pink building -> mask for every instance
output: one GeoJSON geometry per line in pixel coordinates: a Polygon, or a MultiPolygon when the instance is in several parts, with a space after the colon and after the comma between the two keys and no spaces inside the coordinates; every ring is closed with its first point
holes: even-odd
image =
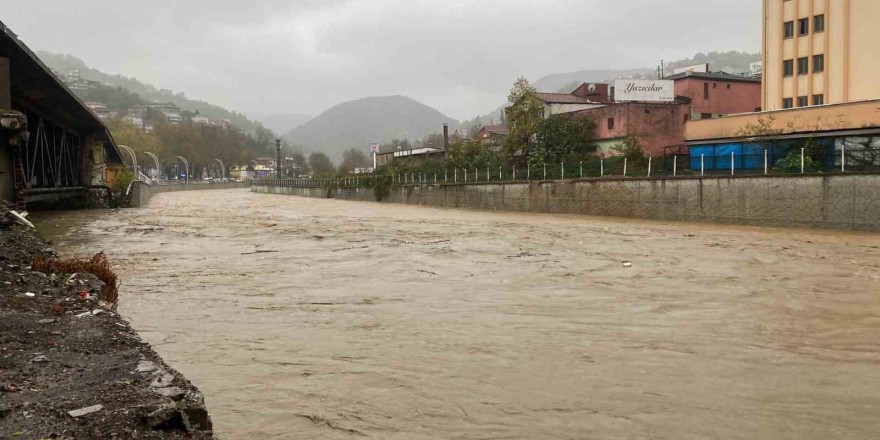
{"type": "Polygon", "coordinates": [[[684,123],[688,114],[690,104],[687,99],[682,99],[676,102],[665,103],[624,102],[579,112],[578,115],[590,117],[596,124],[595,136],[598,155],[605,157],[615,155],[613,147],[631,132],[638,135],[645,154],[653,156],[662,155],[667,146],[683,144],[684,134],[684,123]]]}
{"type": "Polygon", "coordinates": [[[746,77],[720,72],[706,73],[690,72],[671,76],[664,79],[675,81],[675,95],[691,99],[690,110],[690,120],[708,119],[731,114],[746,113],[761,111],[761,78],[746,77]]]}
{"type": "Polygon", "coordinates": [[[667,147],[684,146],[684,125],[686,121],[722,117],[726,115],[753,112],[761,107],[761,80],[719,72],[711,73],[689,72],[665,78],[674,81],[676,100],[670,103],[648,102],[622,102],[580,111],[576,115],[589,117],[596,123],[595,142],[599,156],[614,155],[613,147],[631,133],[637,135],[646,155],[656,156],[664,154],[667,147]]]}

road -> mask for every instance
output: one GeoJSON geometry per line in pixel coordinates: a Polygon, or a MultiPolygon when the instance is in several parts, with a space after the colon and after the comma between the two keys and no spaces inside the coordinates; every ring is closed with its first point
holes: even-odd
{"type": "Polygon", "coordinates": [[[244,190],[160,193],[146,209],[54,214],[39,225],[66,255],[106,249],[123,280],[120,310],[159,353],[203,390],[220,438],[543,439],[581,438],[686,439],[725,438],[865,439],[880,430],[880,235],[826,231],[788,230],[532,214],[475,212],[255,194],[244,190]]]}

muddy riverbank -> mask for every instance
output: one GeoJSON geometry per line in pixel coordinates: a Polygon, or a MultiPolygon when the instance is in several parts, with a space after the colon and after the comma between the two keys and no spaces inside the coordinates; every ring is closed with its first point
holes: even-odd
{"type": "Polygon", "coordinates": [[[220,438],[333,438],[432,439],[558,438],[749,439],[759,438],[870,439],[880,430],[880,294],[880,236],[874,234],[757,228],[530,214],[473,212],[256,194],[235,190],[156,195],[148,208],[98,215],[91,213],[58,214],[38,224],[67,255],[97,248],[107,250],[124,281],[120,311],[158,352],[204,391],[220,438]]]}
{"type": "Polygon", "coordinates": [[[54,256],[54,251],[31,231],[20,226],[0,227],[0,438],[19,439],[211,439],[211,423],[200,392],[188,381],[167,365],[105,301],[106,285],[94,275],[85,273],[41,273],[30,269],[36,255],[54,256]]]}

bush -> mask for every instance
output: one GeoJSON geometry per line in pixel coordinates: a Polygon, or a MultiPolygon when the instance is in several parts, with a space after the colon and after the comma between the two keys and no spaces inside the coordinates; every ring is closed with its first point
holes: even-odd
{"type": "Polygon", "coordinates": [[[124,195],[124,194],[133,180],[134,176],[132,172],[126,167],[119,169],[114,178],[112,183],[111,190],[115,193],[120,195],[124,195]]]}

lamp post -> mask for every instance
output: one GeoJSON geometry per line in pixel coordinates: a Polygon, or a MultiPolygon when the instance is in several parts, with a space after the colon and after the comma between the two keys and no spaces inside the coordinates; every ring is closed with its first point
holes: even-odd
{"type": "Polygon", "coordinates": [[[158,158],[154,153],[145,151],[144,153],[153,159],[154,162],[156,166],[157,178],[161,174],[160,171],[160,166],[158,158]]]}
{"type": "Polygon", "coordinates": [[[190,170],[188,162],[184,157],[180,156],[176,156],[178,160],[179,160],[184,163],[185,171],[185,183],[188,183],[190,175],[190,170]]]}
{"type": "Polygon", "coordinates": [[[275,175],[276,179],[280,179],[281,177],[282,160],[281,149],[281,139],[277,137],[276,142],[276,166],[275,175]]]}
{"type": "Polygon", "coordinates": [[[138,165],[136,155],[134,151],[130,147],[123,145],[118,145],[118,147],[124,149],[131,156],[134,175],[134,180],[139,181],[140,179],[140,173],[138,169],[138,165]]]}
{"type": "Polygon", "coordinates": [[[214,161],[218,163],[220,165],[221,177],[225,179],[226,177],[226,167],[224,163],[219,159],[214,159],[214,161]]]}

